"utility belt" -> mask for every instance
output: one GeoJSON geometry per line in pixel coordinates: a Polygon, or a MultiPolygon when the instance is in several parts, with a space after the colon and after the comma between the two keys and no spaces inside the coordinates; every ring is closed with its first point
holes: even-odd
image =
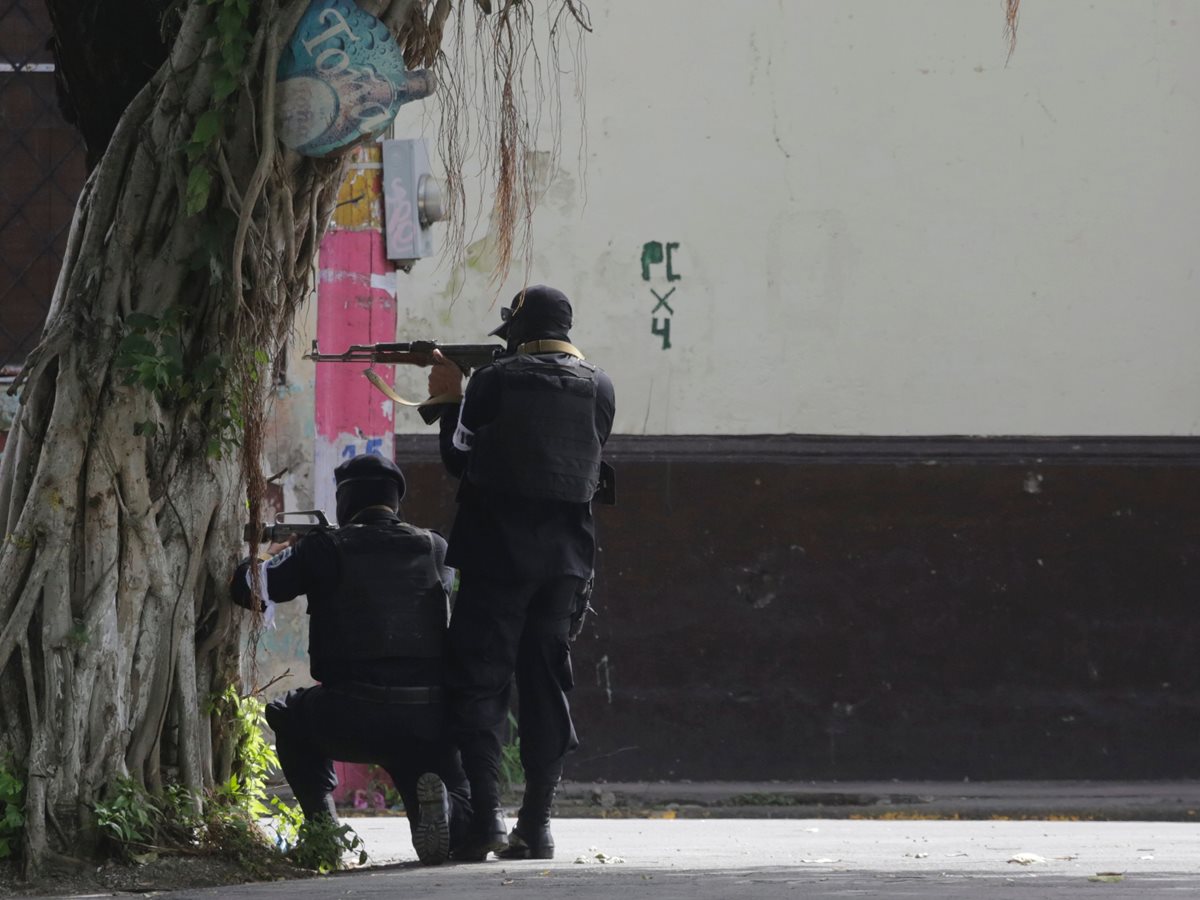
{"type": "Polygon", "coordinates": [[[388,704],[408,704],[412,705],[441,703],[444,698],[444,689],[439,686],[406,686],[398,687],[374,685],[360,682],[340,682],[329,687],[355,698],[388,704]]]}

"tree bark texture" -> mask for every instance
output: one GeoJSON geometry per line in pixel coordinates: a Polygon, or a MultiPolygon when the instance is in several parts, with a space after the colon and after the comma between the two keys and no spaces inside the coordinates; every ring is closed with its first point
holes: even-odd
{"type": "MultiPolygon", "coordinates": [[[[239,679],[239,647],[250,617],[228,605],[226,582],[238,557],[245,473],[257,471],[257,456],[244,468],[235,452],[214,460],[206,451],[219,401],[164,402],[142,386],[129,386],[115,359],[129,316],[181,313],[180,340],[189,365],[217,350],[234,357],[253,346],[273,353],[310,287],[310,272],[341,175],[339,161],[301,159],[277,144],[271,98],[279,53],[307,4],[298,0],[252,4],[253,38],[241,88],[231,97],[214,169],[214,202],[198,217],[185,215],[189,163],[183,152],[198,119],[212,104],[214,2],[185,2],[165,61],[126,107],[80,198],[43,338],[22,372],[21,403],[0,467],[0,755],[10,752],[27,776],[23,857],[30,874],[50,860],[83,856],[94,843],[92,806],[117,779],[130,776],[155,791],[167,781],[183,784],[198,797],[229,776],[233,741],[206,700],[239,679]],[[215,281],[194,261],[215,256],[230,274],[215,281]],[[213,250],[211,222],[218,210],[230,224],[213,250]],[[135,435],[135,422],[157,422],[154,435],[135,435]]],[[[411,54],[426,53],[431,39],[422,0],[370,0],[359,5],[386,21],[411,54]]],[[[258,373],[244,373],[242,402],[250,431],[265,399],[258,373]]]]}

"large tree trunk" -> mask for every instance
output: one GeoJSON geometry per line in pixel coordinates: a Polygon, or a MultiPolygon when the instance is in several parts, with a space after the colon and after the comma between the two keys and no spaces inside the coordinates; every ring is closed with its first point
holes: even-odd
{"type": "MultiPolygon", "coordinates": [[[[307,0],[46,0],[54,22],[62,102],[87,137],[89,161],[99,160],[80,198],[45,332],[18,380],[22,401],[0,465],[0,758],[10,753],[27,776],[23,858],[31,875],[47,860],[84,857],[95,844],[92,807],[118,779],[129,777],[156,791],[167,781],[185,785],[197,799],[229,775],[235,738],[208,700],[239,679],[241,639],[254,618],[230,608],[225,585],[238,556],[243,495],[255,521],[263,489],[259,463],[268,366],[308,291],[315,256],[339,182],[340,161],[303,159],[281,147],[274,135],[274,87],[279,54],[308,5],[307,0]],[[181,367],[148,386],[131,380],[127,335],[169,322],[181,367]],[[245,60],[234,83],[228,77],[230,34],[250,38],[232,57],[245,60]],[[197,202],[192,181],[200,165],[213,179],[208,203],[197,202]],[[241,446],[213,456],[233,424],[243,430],[241,446]],[[218,139],[196,142],[216,113],[221,124],[218,139]],[[203,375],[204,364],[219,356],[225,375],[203,375]],[[221,15],[246,18],[232,31],[221,15]],[[227,100],[215,84],[237,85],[227,100]]],[[[493,86],[508,130],[501,127],[498,153],[510,163],[528,149],[512,98],[532,37],[530,3],[503,0],[488,36],[493,86]]],[[[355,0],[396,35],[410,66],[438,60],[452,0],[355,0]]],[[[552,41],[565,14],[586,29],[586,13],[572,0],[549,0],[552,41]]],[[[499,166],[499,196],[513,198],[521,166],[499,166]]],[[[462,158],[451,152],[448,160],[453,192],[462,158]]],[[[480,14],[491,12],[491,0],[473,0],[480,14]]],[[[455,132],[454,100],[444,126],[455,132]]]]}
{"type": "MultiPolygon", "coordinates": [[[[285,151],[273,137],[272,95],[277,58],[307,3],[252,3],[253,36],[242,89],[229,100],[210,207],[197,217],[185,214],[189,162],[183,152],[198,117],[213,105],[214,58],[208,29],[219,5],[192,1],[185,8],[167,61],[129,105],[81,196],[43,340],[23,370],[22,402],[0,465],[0,754],[11,753],[28,776],[23,857],[31,874],[49,859],[84,856],[94,844],[91,807],[118,778],[131,777],[154,790],[167,778],[187,786],[197,797],[227,776],[232,754],[208,698],[239,679],[239,645],[248,617],[230,609],[225,585],[238,555],[244,476],[250,474],[251,515],[256,512],[257,438],[264,396],[260,349],[273,353],[307,291],[309,274],[337,186],[339,162],[306,160],[285,151]],[[168,397],[129,383],[118,361],[118,347],[133,315],[178,316],[183,358],[191,367],[211,353],[223,353],[231,374],[221,386],[238,394],[250,464],[242,468],[238,450],[211,457],[210,442],[228,408],[226,397],[168,397]],[[157,422],[153,435],[135,434],[137,424],[157,422]],[[211,260],[227,277],[209,279],[211,260]]],[[[378,0],[361,4],[400,34],[420,0],[378,0]]]]}

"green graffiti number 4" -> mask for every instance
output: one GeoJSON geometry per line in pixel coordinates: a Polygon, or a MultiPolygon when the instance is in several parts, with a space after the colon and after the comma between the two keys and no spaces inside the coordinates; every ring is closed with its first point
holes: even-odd
{"type": "Polygon", "coordinates": [[[661,321],[662,323],[660,328],[660,320],[656,317],[652,317],[652,325],[651,334],[662,337],[662,349],[665,350],[671,348],[670,337],[670,331],[671,319],[664,317],[661,321]]]}

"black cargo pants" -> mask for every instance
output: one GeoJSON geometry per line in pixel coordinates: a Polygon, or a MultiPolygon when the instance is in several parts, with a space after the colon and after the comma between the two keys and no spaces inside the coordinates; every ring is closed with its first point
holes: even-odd
{"type": "Polygon", "coordinates": [[[461,750],[464,764],[481,813],[498,798],[501,736],[509,708],[514,674],[519,692],[518,723],[522,764],[528,784],[556,784],[561,776],[565,756],[578,745],[567,696],[574,684],[571,666],[569,634],[570,622],[583,580],[566,576],[531,582],[505,583],[463,572],[449,630],[447,686],[450,691],[452,733],[461,750]]]}
{"type": "Polygon", "coordinates": [[[267,705],[265,716],[276,737],[276,749],[283,772],[307,817],[329,808],[337,781],[333,761],[378,764],[390,776],[403,801],[412,827],[417,826],[419,813],[415,783],[422,773],[433,772],[441,778],[451,798],[451,844],[456,844],[464,834],[471,813],[469,787],[459,759],[447,733],[446,712],[443,702],[387,702],[369,687],[320,685],[294,690],[267,705]]]}

